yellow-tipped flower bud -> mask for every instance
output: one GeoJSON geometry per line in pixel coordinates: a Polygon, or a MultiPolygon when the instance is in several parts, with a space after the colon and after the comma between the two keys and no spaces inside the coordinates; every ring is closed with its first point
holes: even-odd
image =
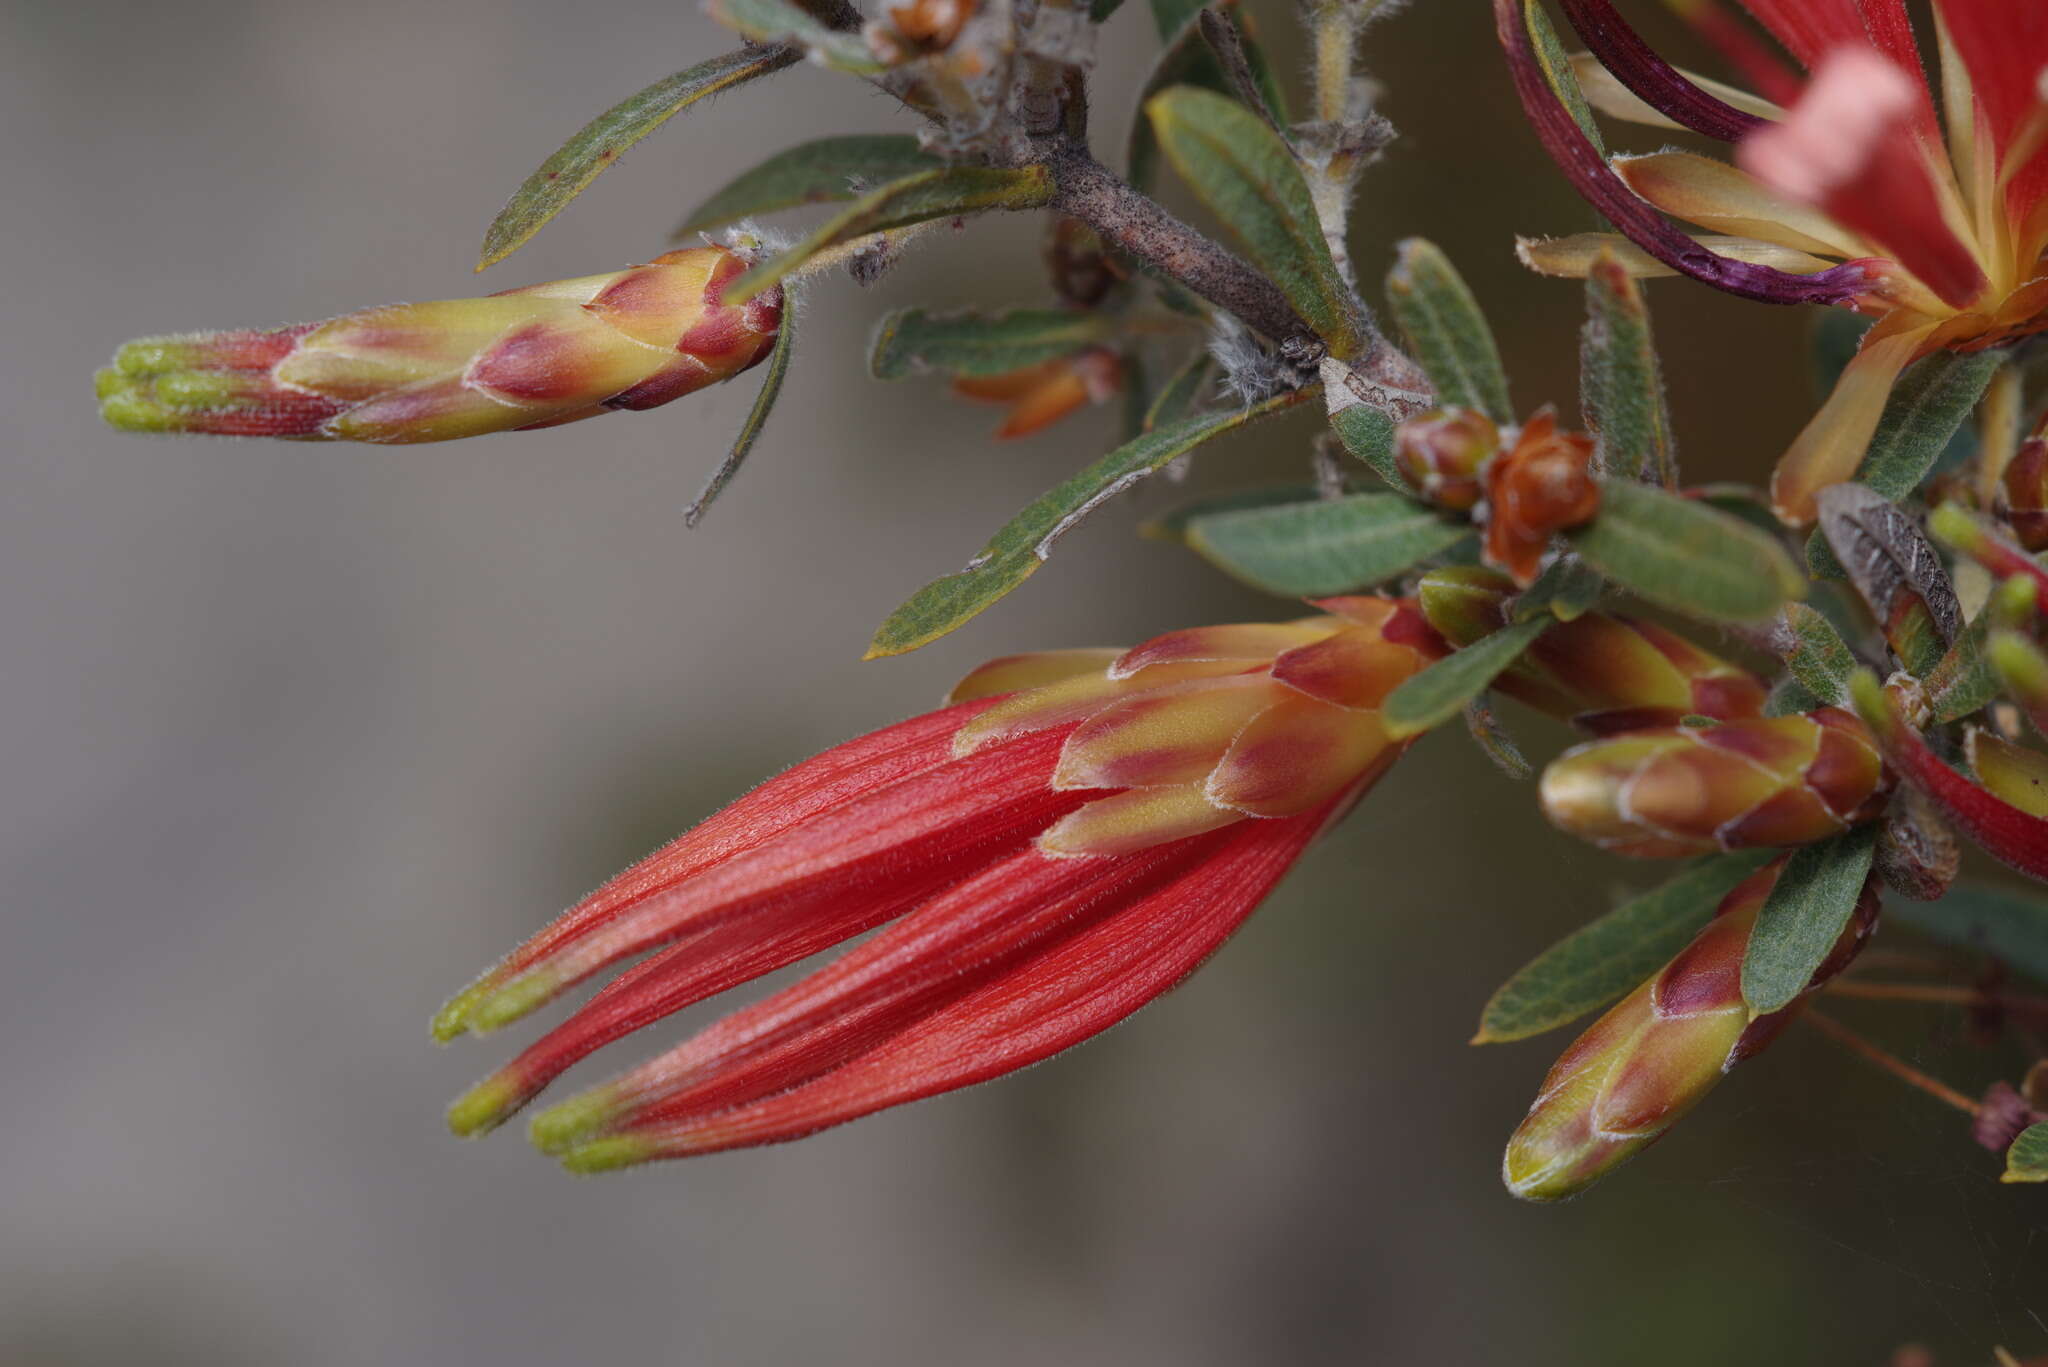
{"type": "Polygon", "coordinates": [[[483,298],[383,306],[295,327],[143,339],[126,344],[96,379],[102,417],[122,430],[410,443],[552,426],[614,410],[652,408],[741,372],[768,356],[780,323],[781,295],[771,290],[740,306],[722,303],[723,289],[746,268],[743,258],[721,247],[699,247],[670,253],[628,270],[512,290],[483,298]]]}
{"type": "Polygon", "coordinates": [[[1540,785],[1545,814],[1559,827],[1614,852],[1639,857],[1676,857],[1746,848],[1797,846],[1830,836],[1877,814],[1889,784],[1880,754],[1867,728],[1854,716],[1834,707],[1795,716],[1741,720],[1705,727],[1670,727],[1621,734],[1573,747],[1548,766],[1540,785]]]}
{"type": "MultiPolygon", "coordinates": [[[[1753,1019],[1740,990],[1742,964],[1755,923],[1784,863],[1782,858],[1739,884],[1722,902],[1715,917],[1677,957],[1597,1021],[1566,1050],[1547,1075],[1532,1108],[1507,1144],[1502,1179],[1514,1196],[1550,1202],[1575,1195],[1654,1141],[1710,1091],[1727,1071],[1768,1044],[1803,1007],[1805,994],[1779,1010],[1753,1019]]],[[[1879,905],[1873,884],[1866,884],[1848,925],[1807,986],[1808,995],[1848,965],[1874,926],[1879,905]]]]}

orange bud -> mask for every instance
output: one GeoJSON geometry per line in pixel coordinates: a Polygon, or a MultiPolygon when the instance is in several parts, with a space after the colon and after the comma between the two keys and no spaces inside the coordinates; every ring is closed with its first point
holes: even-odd
{"type": "Polygon", "coordinates": [[[1489,510],[1484,552],[1487,562],[1510,573],[1522,586],[1531,583],[1540,571],[1542,557],[1554,533],[1592,520],[1599,508],[1599,490],[1589,468],[1595,444],[1584,434],[1558,432],[1555,415],[1546,409],[1525,423],[1513,448],[1491,462],[1484,477],[1489,510]]]}

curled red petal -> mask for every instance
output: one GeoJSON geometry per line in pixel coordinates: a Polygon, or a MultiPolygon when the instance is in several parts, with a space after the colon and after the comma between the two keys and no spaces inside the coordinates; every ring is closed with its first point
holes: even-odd
{"type": "Polygon", "coordinates": [[[1764,122],[1756,115],[1737,109],[1705,91],[1658,55],[1606,0],[1562,0],[1566,16],[1600,62],[1635,95],[1685,128],[1725,141],[1735,141],[1764,122]]]}

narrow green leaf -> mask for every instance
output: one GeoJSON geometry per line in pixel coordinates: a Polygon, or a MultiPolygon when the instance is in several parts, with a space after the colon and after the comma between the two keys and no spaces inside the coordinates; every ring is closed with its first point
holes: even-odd
{"type": "Polygon", "coordinates": [[[1123,375],[1123,388],[1120,406],[1119,442],[1130,442],[1149,430],[1147,418],[1151,408],[1151,381],[1142,348],[1132,344],[1119,352],[1123,375]]]}
{"type": "Polygon", "coordinates": [[[1848,924],[1871,869],[1879,825],[1870,823],[1794,851],[1761,909],[1744,958],[1741,977],[1743,996],[1753,1013],[1759,1016],[1785,1007],[1805,990],[1848,924]]]}
{"type": "Polygon", "coordinates": [[[885,69],[857,30],[834,30],[793,0],[707,0],[705,11],[712,19],[759,43],[792,42],[813,53],[820,62],[835,69],[861,75],[875,75],[885,69]]]}
{"type": "Polygon", "coordinates": [[[1330,414],[1331,426],[1348,452],[1373,470],[1390,487],[1406,495],[1413,492],[1394,458],[1395,423],[1387,413],[1372,405],[1356,403],[1330,414]]]}
{"type": "Polygon", "coordinates": [[[785,253],[756,265],[726,288],[725,302],[739,304],[775,284],[818,253],[867,235],[935,219],[999,209],[1039,208],[1050,201],[1054,189],[1050,173],[1042,166],[1007,169],[966,166],[947,166],[906,177],[867,194],[785,253]]]}
{"type": "Polygon", "coordinates": [[[729,453],[713,473],[685,513],[685,526],[693,529],[744,463],[779,398],[793,352],[798,311],[789,300],[782,310],[776,342],[768,360],[756,399],[729,453]]]}
{"type": "Polygon", "coordinates": [[[1775,856],[1776,851],[1748,851],[1698,860],[1659,887],[1630,899],[1564,938],[1514,974],[1486,1003],[1474,1043],[1496,1043],[1523,1039],[1566,1024],[1631,992],[1685,947],[1711,917],[1728,892],[1775,856]]]}
{"type": "Polygon", "coordinates": [[[1053,544],[1099,506],[1198,445],[1300,402],[1313,391],[1293,391],[1231,413],[1198,415],[1158,429],[1124,445],[1041,496],[998,531],[966,569],[927,584],[891,614],[877,630],[865,658],[885,657],[911,651],[959,627],[1028,579],[1049,555],[1053,544]]]}
{"type": "Polygon", "coordinates": [[[1512,620],[1518,622],[1531,621],[1546,615],[1560,621],[1570,622],[1580,616],[1597,602],[1604,588],[1603,580],[1575,554],[1567,553],[1554,559],[1530,586],[1514,599],[1510,612],[1512,620]]]}
{"type": "Polygon", "coordinates": [[[1936,939],[1967,950],[1990,954],[2036,982],[2048,983],[2048,895],[1973,885],[1958,885],[1938,902],[1928,903],[1889,899],[1885,912],[1889,921],[1901,922],[1936,939]]]}
{"type": "Polygon", "coordinates": [[[1603,249],[1587,279],[1587,319],[1581,339],[1581,406],[1583,418],[1596,440],[1595,469],[1619,478],[1644,480],[1670,488],[1677,484],[1675,451],[1665,402],[1664,387],[1646,302],[1640,289],[1610,251],[1603,249]]]}
{"type": "Polygon", "coordinates": [[[684,108],[709,95],[794,64],[802,55],[795,47],[746,47],[694,66],[643,89],[599,115],[554,153],[517,189],[487,230],[477,268],[479,272],[510,255],[543,227],[626,150],[684,108]]]}
{"type": "Polygon", "coordinates": [[[927,371],[966,376],[996,375],[1064,356],[1100,340],[1108,331],[1107,319],[1096,313],[1073,310],[1014,310],[994,315],[967,313],[935,315],[914,307],[885,316],[877,326],[870,353],[870,371],[876,379],[892,380],[927,371]]]}
{"type": "Polygon", "coordinates": [[[1805,596],[1805,580],[1780,543],[1731,515],[1646,485],[1611,477],[1603,479],[1600,511],[1594,522],[1566,534],[1579,554],[1599,573],[1651,602],[1685,613],[1717,620],[1762,621],[1774,615],[1785,601],[1805,596]]]}
{"type": "Polygon", "coordinates": [[[1161,389],[1145,416],[1143,430],[1148,432],[1190,416],[1195,410],[1216,367],[1213,358],[1204,348],[1193,353],[1161,389]]]}
{"type": "Polygon", "coordinates": [[[1522,0],[1523,18],[1545,78],[1597,152],[1605,157],[1606,149],[1592,110],[1573,70],[1569,56],[1539,0],[1522,0]]]}
{"type": "Polygon", "coordinates": [[[2007,1168],[2000,1179],[2007,1183],[2032,1183],[2048,1181],[2048,1122],[2033,1124],[2017,1137],[2007,1152],[2007,1168]]]}
{"type": "Polygon", "coordinates": [[[1935,723],[1946,724],[1968,716],[1989,704],[1999,693],[2002,685],[1986,650],[1996,614],[1986,607],[1970,622],[1924,680],[1935,723]]]}
{"type": "Polygon", "coordinates": [[[1909,368],[1892,390],[1876,432],[1854,477],[1890,501],[1899,501],[1915,490],[1963,426],[2007,354],[2001,350],[1963,353],[1940,351],[1909,368]]]}
{"type": "Polygon", "coordinates": [[[1189,546],[1226,573],[1265,591],[1290,596],[1319,596],[1355,591],[1387,581],[1473,534],[1468,526],[1448,519],[1426,506],[1392,493],[1366,493],[1265,508],[1248,508],[1208,515],[1191,521],[1185,537],[1189,546]]]}
{"type": "Polygon", "coordinates": [[[940,159],[921,149],[915,135],[859,134],[818,139],[783,150],[739,175],[699,204],[674,231],[677,239],[745,218],[807,204],[853,200],[868,186],[890,182],[942,165],[940,159]]]}
{"type": "Polygon", "coordinates": [[[1423,732],[1457,715],[1467,702],[1483,693],[1498,675],[1507,670],[1553,622],[1542,620],[1509,625],[1439,660],[1404,681],[1386,699],[1381,716],[1388,735],[1397,739],[1423,732]]]}
{"type": "Polygon", "coordinates": [[[1358,355],[1362,342],[1353,299],[1324,239],[1307,184],[1290,149],[1264,120],[1229,97],[1195,87],[1177,86],[1153,97],[1144,108],[1161,146],[1178,173],[1238,239],[1254,263],[1277,285],[1313,330],[1340,360],[1358,355]]]}
{"type": "Polygon", "coordinates": [[[1858,666],[1853,654],[1829,619],[1810,605],[1790,602],[1782,609],[1784,626],[1790,641],[1779,649],[1792,675],[1819,704],[1846,706],[1848,702],[1848,680],[1858,666]]]}
{"type": "Polygon", "coordinates": [[[1148,539],[1185,543],[1188,529],[1196,520],[1213,515],[1308,502],[1319,497],[1319,491],[1314,485],[1288,485],[1250,489],[1198,499],[1175,508],[1160,518],[1141,524],[1139,534],[1148,539]]]}
{"type": "Polygon", "coordinates": [[[1471,291],[1444,253],[1430,241],[1417,237],[1399,243],[1397,261],[1385,282],[1390,309],[1443,404],[1477,410],[1501,425],[1514,421],[1506,378],[1494,336],[1471,291]]]}

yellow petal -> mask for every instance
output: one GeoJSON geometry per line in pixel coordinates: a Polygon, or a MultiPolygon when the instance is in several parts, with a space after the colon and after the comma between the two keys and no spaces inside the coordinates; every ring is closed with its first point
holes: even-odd
{"type": "Polygon", "coordinates": [[[1856,259],[1873,253],[1852,234],[1817,210],[1776,195],[1734,165],[1686,152],[1674,151],[1612,159],[1613,169],[1636,193],[1666,213],[1708,229],[1810,253],[1856,259]]]}
{"type": "Polygon", "coordinates": [[[1081,722],[1111,704],[1140,690],[1189,679],[1242,672],[1242,661],[1195,661],[1154,667],[1140,679],[1114,679],[1100,673],[1080,675],[1015,694],[972,719],[955,734],[952,747],[955,756],[967,756],[985,746],[1041,730],[1081,722]]]}
{"type": "Polygon", "coordinates": [[[1815,499],[1819,490],[1852,479],[1874,434],[1893,385],[1901,372],[1916,356],[1937,325],[1922,325],[1888,333],[1883,321],[1867,335],[1860,350],[1844,370],[1830,396],[1780,460],[1771,479],[1771,499],[1779,517],[1793,526],[1807,526],[1817,517],[1815,499]]]}
{"type": "Polygon", "coordinates": [[[1134,789],[1092,802],[1067,815],[1037,838],[1039,851],[1053,857],[1102,856],[1126,854],[1172,840],[1189,838],[1242,820],[1240,813],[1223,809],[1208,800],[1198,785],[1184,785],[1160,788],[1134,789]]]}
{"type": "Polygon", "coordinates": [[[1101,675],[1124,651],[1119,647],[1022,653],[990,660],[972,671],[952,688],[945,700],[948,705],[1035,688],[1085,675],[1101,675]]]}
{"type": "Polygon", "coordinates": [[[2013,744],[1987,732],[1972,728],[1967,739],[1967,758],[1981,785],[1995,796],[2033,816],[2048,818],[2048,755],[2013,744]]]}
{"type": "MultiPolygon", "coordinates": [[[[1676,275],[1676,271],[1616,233],[1580,233],[1557,238],[1536,239],[1517,238],[1516,253],[1525,266],[1543,275],[1585,279],[1604,248],[1614,254],[1627,274],[1634,278],[1655,278],[1676,275]]],[[[1693,239],[1715,253],[1734,260],[1772,267],[1800,275],[1826,270],[1835,263],[1792,248],[1741,237],[1701,235],[1693,239]]]]}
{"type": "Polygon", "coordinates": [[[1380,756],[1392,749],[1378,714],[1334,707],[1299,695],[1285,696],[1244,728],[1209,778],[1206,789],[1211,800],[1250,816],[1269,817],[1293,815],[1310,809],[1357,781],[1380,756]]]}
{"type": "Polygon", "coordinates": [[[1112,678],[1128,679],[1153,666],[1193,662],[1237,662],[1240,666],[1263,665],[1281,651],[1328,636],[1342,624],[1323,617],[1299,623],[1228,624],[1179,630],[1155,637],[1133,648],[1110,667],[1112,678]]]}
{"type": "MultiPolygon", "coordinates": [[[[1590,53],[1582,52],[1571,56],[1572,69],[1588,102],[1601,113],[1627,122],[1669,129],[1683,129],[1681,125],[1661,113],[1630,91],[1590,53]]],[[[1737,109],[1768,119],[1778,119],[1785,113],[1780,106],[1738,88],[1680,69],[1679,74],[1709,94],[1737,109]]]]}
{"type": "Polygon", "coordinates": [[[1265,674],[1190,682],[1167,689],[1152,689],[1123,700],[1095,714],[1067,739],[1052,783],[1058,789],[1160,786],[1195,783],[1208,775],[1245,725],[1271,705],[1279,691],[1265,674]]]}

